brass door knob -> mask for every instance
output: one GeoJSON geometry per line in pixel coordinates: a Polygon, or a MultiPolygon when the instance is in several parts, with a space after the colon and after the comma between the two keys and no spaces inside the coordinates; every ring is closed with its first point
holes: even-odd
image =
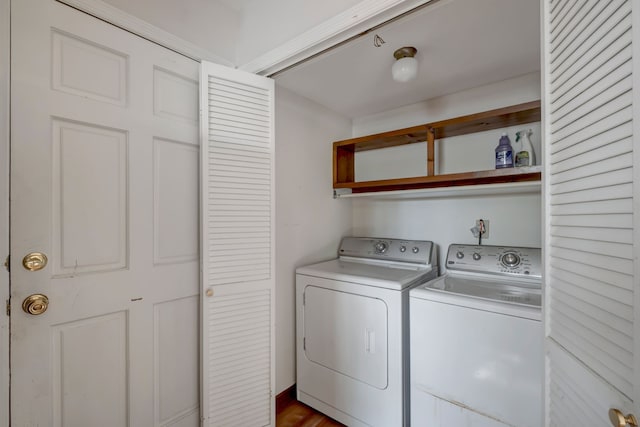
{"type": "Polygon", "coordinates": [[[611,422],[614,427],[627,427],[627,425],[633,427],[638,427],[638,423],[636,418],[633,414],[629,414],[625,416],[621,411],[615,408],[611,408],[609,411],[609,418],[611,422]]]}
{"type": "Polygon", "coordinates": [[[43,253],[37,252],[33,252],[24,256],[22,263],[24,268],[30,271],[37,271],[42,269],[46,266],[48,261],[47,256],[43,253]]]}
{"type": "Polygon", "coordinates": [[[49,302],[48,297],[42,294],[34,294],[29,296],[23,301],[22,306],[23,310],[28,314],[35,315],[39,315],[43,313],[47,310],[49,302]]]}

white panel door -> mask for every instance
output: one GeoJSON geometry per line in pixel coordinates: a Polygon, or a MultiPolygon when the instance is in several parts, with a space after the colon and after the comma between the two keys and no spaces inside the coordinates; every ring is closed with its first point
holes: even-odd
{"type": "Polygon", "coordinates": [[[546,426],[610,426],[609,412],[612,408],[639,416],[640,388],[638,310],[639,306],[640,194],[639,185],[638,112],[640,89],[638,81],[640,13],[636,0],[545,0],[543,22],[544,43],[545,179],[545,267],[546,426]]]}
{"type": "Polygon", "coordinates": [[[202,189],[202,357],[202,416],[204,426],[242,426],[253,427],[275,425],[274,388],[275,315],[274,306],[275,267],[274,204],[274,82],[270,79],[204,62],[201,69],[202,189]]]}
{"type": "Polygon", "coordinates": [[[12,50],[11,293],[11,396],[12,426],[199,426],[198,352],[199,286],[198,192],[199,160],[198,63],[52,0],[22,0],[11,2],[12,50]],[[48,296],[49,308],[41,315],[27,314],[21,307],[23,300],[34,293],[48,296]],[[23,256],[35,252],[47,254],[47,266],[32,272],[23,266],[23,256]]]}

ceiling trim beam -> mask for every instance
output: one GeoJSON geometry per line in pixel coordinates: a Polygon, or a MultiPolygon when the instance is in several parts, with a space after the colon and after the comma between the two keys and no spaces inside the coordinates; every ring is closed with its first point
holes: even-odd
{"type": "Polygon", "coordinates": [[[411,11],[435,0],[363,0],[363,1],[284,44],[247,63],[243,64],[238,67],[243,70],[262,75],[271,76],[319,54],[373,29],[398,16],[411,11]]]}

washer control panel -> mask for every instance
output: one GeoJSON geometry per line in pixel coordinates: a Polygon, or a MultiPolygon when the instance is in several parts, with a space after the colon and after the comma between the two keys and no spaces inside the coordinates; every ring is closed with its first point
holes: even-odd
{"type": "Polygon", "coordinates": [[[451,270],[529,277],[541,280],[541,250],[536,248],[485,245],[479,246],[473,245],[451,244],[448,250],[446,262],[446,269],[451,270]]]}
{"type": "Polygon", "coordinates": [[[346,256],[362,258],[367,258],[428,265],[437,262],[433,256],[434,250],[434,244],[430,241],[406,240],[398,239],[378,238],[344,237],[339,248],[339,256],[346,256]]]}

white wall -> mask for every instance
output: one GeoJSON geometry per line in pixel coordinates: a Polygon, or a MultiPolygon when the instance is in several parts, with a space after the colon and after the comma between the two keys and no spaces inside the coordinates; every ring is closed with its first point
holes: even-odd
{"type": "Polygon", "coordinates": [[[281,392],[295,383],[295,269],[299,266],[336,257],[340,237],[351,233],[351,203],[347,200],[335,200],[332,196],[332,158],[331,141],[348,138],[351,132],[351,121],[281,87],[276,88],[276,294],[276,394],[281,392]]]}
{"type": "MultiPolygon", "coordinates": [[[[355,235],[433,240],[439,245],[441,266],[448,246],[452,243],[477,243],[469,229],[475,225],[475,219],[488,219],[490,223],[490,237],[483,243],[541,247],[541,198],[539,194],[510,195],[412,200],[376,200],[372,198],[353,199],[353,229],[355,235]]],[[[376,133],[540,99],[540,76],[536,73],[426,101],[377,115],[354,120],[353,136],[376,133]]],[[[446,161],[442,168],[448,171],[493,169],[494,150],[500,134],[500,130],[462,137],[440,142],[446,161]]],[[[358,178],[367,179],[384,174],[397,174],[406,168],[406,162],[402,161],[403,155],[409,161],[419,155],[412,151],[416,147],[408,147],[409,152],[388,154],[371,152],[370,159],[356,158],[356,172],[361,167],[358,178]]],[[[513,144],[515,130],[532,127],[539,154],[540,128],[538,124],[509,128],[510,136],[513,144]]],[[[418,145],[418,150],[425,150],[418,145]]]]}
{"type": "Polygon", "coordinates": [[[409,105],[393,110],[373,115],[353,119],[353,137],[382,132],[451,118],[464,115],[540,99],[540,72],[535,72],[495,83],[428,100],[420,103],[409,105]]]}
{"type": "Polygon", "coordinates": [[[476,219],[482,218],[490,220],[490,239],[483,240],[483,244],[541,247],[541,199],[540,195],[525,194],[515,196],[511,195],[417,200],[384,200],[358,199],[353,201],[353,235],[426,240],[432,240],[438,245],[439,255],[439,264],[443,273],[444,259],[448,246],[452,243],[477,243],[470,230],[475,224],[476,219]]]}

